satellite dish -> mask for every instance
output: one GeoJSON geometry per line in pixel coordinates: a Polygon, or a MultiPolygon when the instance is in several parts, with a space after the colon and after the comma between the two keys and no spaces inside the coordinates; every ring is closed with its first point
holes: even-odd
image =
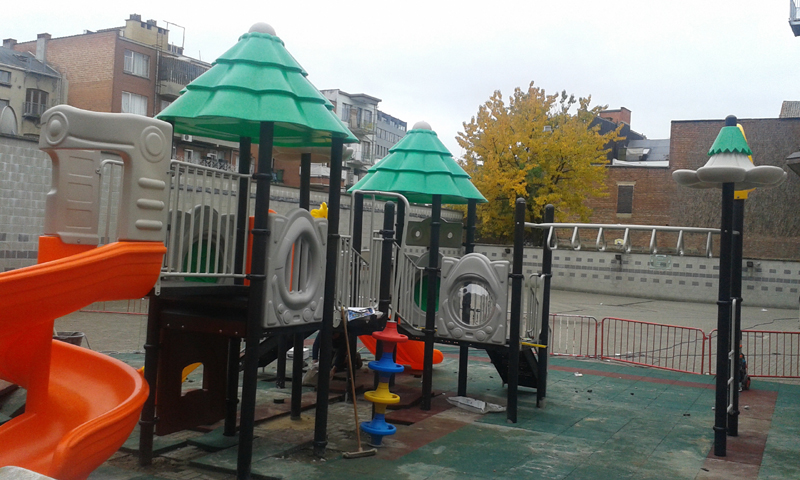
{"type": "Polygon", "coordinates": [[[17,123],[17,119],[13,109],[9,106],[4,106],[0,112],[0,134],[11,135],[18,136],[17,123]]]}

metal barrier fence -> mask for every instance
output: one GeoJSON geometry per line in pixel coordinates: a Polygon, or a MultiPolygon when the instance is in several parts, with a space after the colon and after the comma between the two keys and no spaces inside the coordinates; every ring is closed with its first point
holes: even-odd
{"type": "Polygon", "coordinates": [[[550,332],[548,348],[550,355],[572,356],[579,357],[589,357],[593,358],[597,356],[598,338],[598,323],[596,318],[589,316],[550,314],[550,332]]]}
{"type": "Polygon", "coordinates": [[[149,298],[142,298],[140,299],[122,300],[118,301],[96,302],[91,304],[80,310],[81,312],[98,313],[115,313],[139,315],[147,315],[149,307],[149,298]]]}
{"type": "Polygon", "coordinates": [[[707,336],[701,329],[608,317],[603,319],[598,326],[601,338],[598,356],[602,359],[608,359],[669,370],[699,374],[703,374],[706,343],[707,336]]]}
{"type": "MultiPolygon", "coordinates": [[[[752,377],[795,378],[800,378],[800,332],[786,332],[755,330],[742,330],[742,347],[741,351],[747,361],[748,375],[752,377]]],[[[709,340],[708,373],[715,374],[716,370],[715,357],[718,331],[714,329],[708,335],[709,340]]]]}

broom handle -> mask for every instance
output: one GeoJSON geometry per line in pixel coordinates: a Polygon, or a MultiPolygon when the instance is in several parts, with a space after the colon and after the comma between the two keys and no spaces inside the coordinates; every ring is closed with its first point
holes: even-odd
{"type": "Polygon", "coordinates": [[[356,432],[358,447],[358,451],[362,450],[360,435],[360,428],[358,423],[359,417],[358,417],[356,397],[354,373],[353,368],[349,340],[349,336],[347,328],[347,321],[344,306],[341,310],[342,321],[344,326],[345,339],[346,343],[348,364],[348,376],[350,377],[351,393],[354,411],[356,432]]]}

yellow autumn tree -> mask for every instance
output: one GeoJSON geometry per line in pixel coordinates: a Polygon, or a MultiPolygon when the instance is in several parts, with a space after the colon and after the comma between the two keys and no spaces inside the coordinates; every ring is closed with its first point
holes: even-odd
{"type": "Polygon", "coordinates": [[[552,203],[556,208],[556,221],[588,221],[591,211],[585,201],[590,197],[605,196],[604,183],[606,172],[604,166],[607,162],[607,144],[619,139],[619,130],[602,135],[598,133],[599,126],[591,126],[592,122],[604,107],[590,107],[591,97],[577,99],[565,93],[549,95],[532,83],[527,90],[517,88],[506,104],[500,91],[496,91],[488,101],[479,108],[477,115],[463,125],[464,131],[457,134],[457,142],[466,150],[461,163],[476,186],[487,199],[488,203],[478,205],[478,228],[480,237],[486,240],[510,241],[513,237],[513,216],[515,200],[520,196],[527,200],[526,222],[540,221],[544,206],[552,203]]]}

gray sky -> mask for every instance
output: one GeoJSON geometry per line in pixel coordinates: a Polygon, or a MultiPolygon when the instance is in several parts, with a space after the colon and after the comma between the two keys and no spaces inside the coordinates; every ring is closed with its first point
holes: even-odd
{"type": "MultiPolygon", "coordinates": [[[[508,97],[515,87],[526,88],[530,81],[552,94],[562,90],[577,96],[592,96],[592,104],[632,110],[632,128],[650,138],[668,138],[671,120],[720,119],[731,113],[741,118],[777,118],[782,100],[800,100],[797,69],[800,64],[800,38],[795,40],[788,24],[789,9],[786,0],[686,1],[655,2],[646,0],[567,1],[497,0],[483,2],[407,1],[230,1],[213,4],[211,9],[187,8],[187,2],[137,1],[128,6],[106,1],[60,2],[41,0],[35,8],[4,9],[0,25],[0,36],[21,41],[34,40],[39,32],[58,37],[122,25],[132,12],[165,26],[165,20],[185,27],[185,54],[211,62],[236,43],[252,24],[261,21],[271,24],[318,89],[338,88],[349,93],[365,93],[382,99],[380,109],[413,125],[418,120],[427,120],[456,158],[462,153],[454,137],[496,89],[508,97]]],[[[170,25],[172,43],[180,44],[183,29],[170,25]]]]}

